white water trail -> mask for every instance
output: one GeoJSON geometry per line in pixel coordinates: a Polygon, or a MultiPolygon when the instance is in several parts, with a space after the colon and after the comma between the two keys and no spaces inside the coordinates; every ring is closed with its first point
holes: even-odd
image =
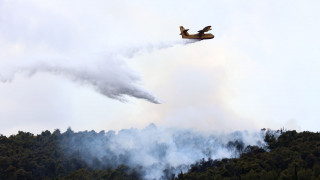
{"type": "Polygon", "coordinates": [[[153,103],[159,104],[160,102],[156,96],[151,93],[151,92],[140,86],[141,79],[139,74],[126,65],[125,60],[132,58],[138,54],[145,53],[150,53],[156,50],[168,48],[178,45],[184,45],[196,42],[197,41],[183,40],[178,41],[144,45],[137,47],[131,47],[113,52],[94,54],[96,55],[74,56],[60,56],[48,54],[40,56],[40,55],[27,56],[17,59],[13,59],[8,58],[0,67],[0,80],[3,82],[11,82],[17,73],[21,73],[31,76],[39,72],[45,72],[66,77],[71,80],[78,83],[88,85],[100,93],[110,98],[119,100],[125,102],[126,100],[125,96],[129,96],[146,100],[153,103]]]}

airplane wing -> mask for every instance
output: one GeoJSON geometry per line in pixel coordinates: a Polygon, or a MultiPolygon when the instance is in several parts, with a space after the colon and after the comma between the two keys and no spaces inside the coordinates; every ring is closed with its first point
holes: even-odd
{"type": "Polygon", "coordinates": [[[212,26],[207,26],[201,30],[197,31],[199,32],[200,39],[204,33],[210,31],[208,30],[212,30],[211,27],[212,26]]]}
{"type": "Polygon", "coordinates": [[[205,31],[201,30],[197,32],[199,32],[199,37],[201,38],[204,33],[204,32],[205,31]]]}
{"type": "Polygon", "coordinates": [[[200,33],[209,32],[207,31],[212,30],[211,27],[211,26],[207,26],[201,30],[197,31],[200,33]]]}

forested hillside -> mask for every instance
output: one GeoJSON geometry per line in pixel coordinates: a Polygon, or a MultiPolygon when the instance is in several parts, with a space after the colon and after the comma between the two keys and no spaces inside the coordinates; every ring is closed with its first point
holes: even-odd
{"type": "MultiPolygon", "coordinates": [[[[69,147],[71,141],[75,141],[74,145],[79,144],[81,139],[89,140],[98,136],[105,136],[104,132],[96,133],[95,131],[74,133],[70,128],[66,132],[62,133],[58,130],[52,132],[46,131],[39,135],[35,135],[20,131],[17,135],[13,135],[9,137],[4,136],[0,136],[0,179],[107,179],[143,179],[146,170],[141,167],[130,167],[120,164],[113,166],[106,161],[113,161],[113,157],[108,157],[103,160],[107,163],[100,164],[101,160],[95,160],[90,164],[81,157],[79,152],[84,150],[78,149],[76,152],[74,147],[69,147]]],[[[242,155],[238,158],[216,160],[208,159],[203,159],[196,163],[191,165],[188,172],[174,175],[170,169],[165,169],[161,179],[200,179],[284,179],[320,179],[320,133],[305,132],[299,133],[295,131],[288,131],[283,133],[277,138],[270,134],[266,133],[265,140],[267,143],[267,147],[250,146],[244,147],[238,142],[230,142],[227,146],[234,146],[239,152],[242,155]]],[[[125,163],[125,157],[117,157],[122,158],[125,163]]]]}
{"type": "Polygon", "coordinates": [[[122,165],[113,168],[111,167],[101,167],[101,169],[94,169],[81,158],[77,152],[68,153],[68,149],[70,149],[68,141],[72,141],[75,136],[92,137],[92,135],[100,135],[94,131],[89,132],[75,133],[69,128],[64,134],[57,130],[52,133],[50,131],[46,131],[39,135],[35,136],[30,133],[20,132],[16,135],[8,137],[4,136],[0,136],[0,179],[6,180],[11,179],[51,179],[55,178],[60,179],[117,179],[121,180],[132,179],[140,179],[141,176],[138,170],[122,165]]]}
{"type": "Polygon", "coordinates": [[[188,172],[184,174],[180,173],[176,179],[182,180],[191,180],[222,179],[238,180],[239,179],[249,179],[247,180],[258,179],[271,180],[275,179],[292,180],[296,179],[303,180],[320,179],[320,133],[305,132],[299,133],[295,131],[288,131],[281,134],[277,140],[273,135],[268,134],[265,136],[265,140],[268,144],[267,150],[254,146],[249,146],[245,148],[240,158],[216,160],[208,159],[210,160],[202,160],[192,165],[188,172]]]}

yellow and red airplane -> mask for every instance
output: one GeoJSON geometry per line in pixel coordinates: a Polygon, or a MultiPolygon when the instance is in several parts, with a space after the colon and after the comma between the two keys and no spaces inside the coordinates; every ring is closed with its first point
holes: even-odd
{"type": "Polygon", "coordinates": [[[206,33],[204,32],[209,32],[207,31],[212,30],[211,27],[212,26],[207,26],[201,30],[199,30],[197,34],[189,34],[188,31],[190,29],[186,29],[182,26],[180,26],[180,30],[181,32],[182,38],[189,39],[197,39],[201,40],[206,39],[210,39],[214,38],[214,35],[209,33],[204,34],[206,33]]]}

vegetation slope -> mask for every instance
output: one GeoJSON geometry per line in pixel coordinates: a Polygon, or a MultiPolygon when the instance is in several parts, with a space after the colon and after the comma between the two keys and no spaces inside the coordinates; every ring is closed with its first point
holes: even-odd
{"type": "MultiPolygon", "coordinates": [[[[264,148],[255,146],[239,147],[238,150],[242,152],[239,158],[223,159],[219,160],[203,159],[196,163],[191,165],[188,172],[175,175],[170,173],[168,169],[164,170],[164,175],[161,179],[191,180],[222,179],[320,179],[320,133],[287,131],[282,133],[278,138],[271,134],[266,133],[265,140],[268,146],[264,148]]],[[[142,179],[144,170],[140,167],[130,167],[123,165],[118,165],[117,167],[103,166],[100,165],[98,169],[94,169],[81,159],[76,151],[65,155],[69,148],[67,142],[71,140],[76,136],[81,137],[93,138],[105,133],[96,133],[95,131],[74,133],[70,128],[64,134],[57,130],[52,133],[49,131],[45,131],[38,135],[20,131],[18,134],[7,137],[0,134],[0,179],[87,179],[117,179],[121,180],[132,179],[142,179]]]]}
{"type": "Polygon", "coordinates": [[[221,179],[240,180],[249,179],[256,179],[271,180],[275,179],[292,180],[297,179],[301,180],[320,179],[320,133],[304,132],[298,133],[295,131],[288,131],[282,133],[277,139],[271,134],[266,133],[265,140],[267,144],[267,152],[265,149],[255,146],[250,146],[246,147],[240,157],[240,158],[216,160],[208,159],[210,160],[202,160],[192,165],[188,172],[184,174],[180,173],[176,179],[182,180],[192,180],[221,179]]]}

